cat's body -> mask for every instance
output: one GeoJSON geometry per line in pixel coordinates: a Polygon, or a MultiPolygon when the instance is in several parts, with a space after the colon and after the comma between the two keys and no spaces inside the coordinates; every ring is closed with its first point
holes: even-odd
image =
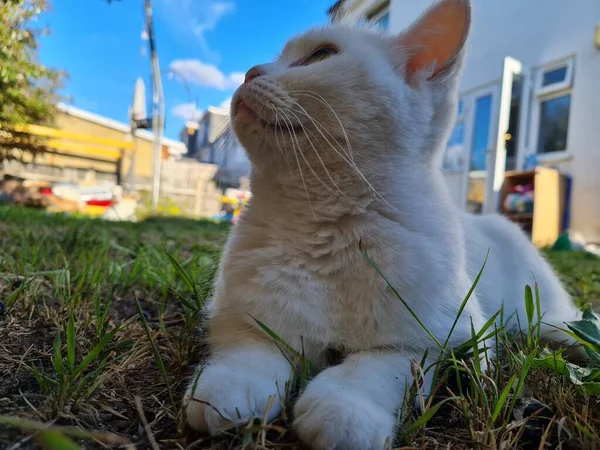
{"type": "Polygon", "coordinates": [[[407,33],[392,39],[363,31],[337,28],[311,32],[291,42],[276,63],[252,68],[233,100],[234,127],[253,164],[251,182],[253,197],[231,233],[210,307],[209,337],[212,354],[197,380],[192,381],[186,400],[188,422],[196,429],[213,433],[226,423],[242,423],[250,417],[277,416],[293,368],[273,340],[256,323],[256,319],[322,368],[328,348],[346,355],[342,364],[326,368],[309,384],[296,403],[294,425],[302,440],[317,449],[380,449],[391,435],[407,383],[412,382],[411,363],[429,350],[435,359],[435,344],[368,260],[373,262],[437,340],[443,342],[489,250],[486,271],[453,332],[451,344],[460,344],[471,337],[471,323],[477,329],[504,304],[505,316],[517,312],[524,322],[523,294],[525,285],[538,281],[546,318],[556,324],[576,318],[577,312],[552,270],[516,226],[497,216],[473,217],[453,207],[439,169],[442,151],[456,108],[456,81],[463,56],[461,50],[468,29],[469,9],[467,0],[444,0],[407,33]],[[430,29],[449,22],[441,45],[430,29]]]}

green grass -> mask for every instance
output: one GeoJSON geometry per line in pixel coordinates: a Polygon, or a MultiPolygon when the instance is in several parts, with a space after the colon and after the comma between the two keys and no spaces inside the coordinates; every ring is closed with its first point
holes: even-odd
{"type": "MultiPolygon", "coordinates": [[[[0,448],[26,449],[121,448],[133,443],[138,448],[187,449],[180,402],[194,364],[203,356],[202,336],[197,327],[202,323],[204,302],[209,292],[229,226],[181,219],[154,219],[135,224],[76,219],[31,210],[0,208],[0,297],[6,308],[0,319],[0,448]]],[[[504,331],[492,323],[463,347],[447,354],[435,395],[423,403],[420,417],[406,410],[399,419],[399,442],[409,447],[494,448],[539,448],[540,441],[550,447],[563,443],[564,448],[592,448],[600,438],[600,399],[598,389],[600,373],[594,365],[582,368],[566,362],[561,356],[541,349],[538,342],[537,298],[535,285],[523,293],[528,305],[528,331],[518,343],[508,344],[504,331]],[[494,373],[484,370],[485,353],[472,343],[490,342],[490,335],[497,335],[497,351],[502,355],[494,373]],[[549,407],[527,417],[526,400],[531,398],[549,407]],[[474,353],[481,358],[463,358],[474,353]]],[[[289,425],[289,404],[283,418],[269,425],[253,423],[218,438],[198,441],[193,448],[294,448],[298,445],[289,425]]],[[[566,286],[581,304],[600,300],[600,260],[582,253],[556,252],[547,256],[564,278],[566,286]]],[[[574,326],[573,332],[594,346],[593,329],[587,323],[574,326]]],[[[414,371],[417,378],[432,366],[427,359],[414,371]]],[[[303,384],[311,371],[307,361],[299,372],[303,384]]]]}

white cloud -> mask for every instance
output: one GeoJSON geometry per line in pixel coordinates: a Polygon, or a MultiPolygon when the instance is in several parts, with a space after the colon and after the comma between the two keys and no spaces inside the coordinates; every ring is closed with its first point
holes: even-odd
{"type": "Polygon", "coordinates": [[[170,69],[183,78],[188,82],[199,86],[215,88],[222,90],[237,88],[244,80],[244,74],[240,72],[236,72],[226,75],[222,72],[214,65],[205,63],[199,60],[193,59],[183,59],[179,60],[174,60],[170,65],[170,69]]]}
{"type": "Polygon", "coordinates": [[[221,108],[225,109],[230,110],[232,98],[231,96],[227,98],[218,106],[221,108]]]}
{"type": "Polygon", "coordinates": [[[202,0],[161,0],[161,15],[167,19],[174,31],[183,36],[191,37],[195,37],[199,44],[205,58],[212,60],[218,59],[218,54],[212,51],[208,43],[206,35],[209,32],[214,30],[223,17],[232,14],[235,10],[235,6],[232,1],[224,0],[214,0],[210,1],[202,0]]]}
{"type": "Polygon", "coordinates": [[[201,119],[204,113],[200,110],[195,108],[196,105],[193,103],[183,103],[185,104],[180,104],[174,107],[171,111],[174,116],[181,118],[187,121],[191,120],[195,120],[197,121],[201,119]]]}
{"type": "Polygon", "coordinates": [[[230,82],[231,82],[233,86],[237,88],[239,85],[243,84],[245,78],[245,74],[241,72],[234,72],[229,75],[230,82]]]}

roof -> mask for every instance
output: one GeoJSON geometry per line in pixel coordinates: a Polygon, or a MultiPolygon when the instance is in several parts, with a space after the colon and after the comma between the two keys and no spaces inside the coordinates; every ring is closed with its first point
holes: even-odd
{"type": "Polygon", "coordinates": [[[227,109],[219,107],[210,106],[207,108],[208,112],[215,114],[224,115],[229,115],[229,109],[227,109]]]}
{"type": "MultiPolygon", "coordinates": [[[[63,103],[58,103],[57,106],[58,110],[64,113],[80,119],[122,132],[127,133],[131,131],[130,126],[122,122],[117,121],[113,119],[83,110],[74,106],[63,103]]],[[[182,142],[163,137],[162,140],[162,144],[168,147],[170,153],[177,155],[183,154],[187,152],[187,146],[182,142]]],[[[146,130],[137,130],[136,135],[140,138],[147,141],[154,141],[154,133],[146,130]]]]}
{"type": "MultiPolygon", "coordinates": [[[[209,106],[206,111],[198,121],[199,124],[208,123],[208,127],[207,142],[202,143],[202,145],[207,144],[212,144],[226,131],[230,124],[230,113],[229,109],[211,106],[209,106]]],[[[182,131],[182,135],[186,134],[185,126],[182,131]]]]}

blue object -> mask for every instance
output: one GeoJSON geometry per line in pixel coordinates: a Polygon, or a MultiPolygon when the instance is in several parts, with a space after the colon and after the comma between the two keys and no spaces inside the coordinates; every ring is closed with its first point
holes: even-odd
{"type": "Polygon", "coordinates": [[[537,155],[533,153],[528,155],[527,155],[524,160],[524,164],[523,169],[526,170],[531,170],[535,169],[538,165],[538,162],[537,155]]]}

